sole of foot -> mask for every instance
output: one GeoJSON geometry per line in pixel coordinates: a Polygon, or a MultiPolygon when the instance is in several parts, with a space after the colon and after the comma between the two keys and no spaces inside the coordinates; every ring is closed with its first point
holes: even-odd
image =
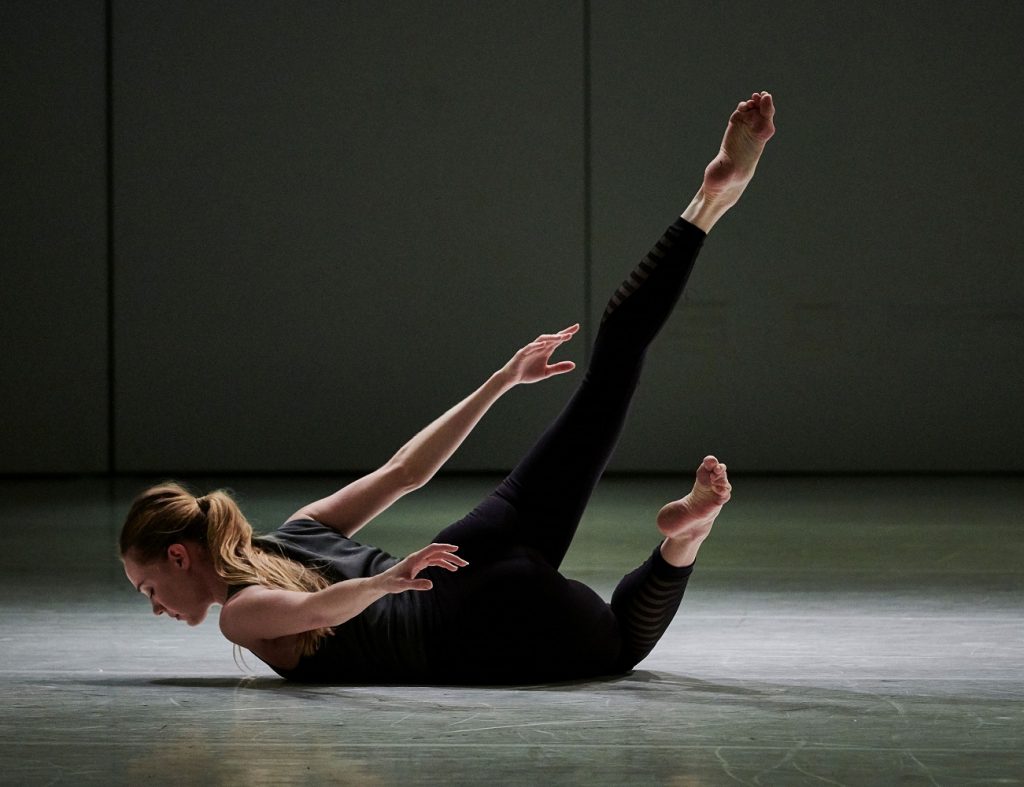
{"type": "Polygon", "coordinates": [[[766,143],[775,133],[774,117],[775,113],[774,99],[769,92],[762,91],[739,103],[729,120],[719,153],[706,168],[702,190],[707,198],[723,202],[736,202],[753,175],[766,143]]]}
{"type": "Polygon", "coordinates": [[[728,478],[726,465],[709,455],[705,458],[697,469],[696,478],[692,491],[682,499],[667,504],[660,511],[657,518],[657,527],[662,534],[670,538],[704,539],[708,534],[715,520],[724,505],[730,500],[732,488],[728,478]]]}

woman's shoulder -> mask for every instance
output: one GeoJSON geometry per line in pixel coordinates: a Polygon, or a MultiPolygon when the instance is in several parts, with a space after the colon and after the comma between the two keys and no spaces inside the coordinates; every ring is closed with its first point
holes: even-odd
{"type": "Polygon", "coordinates": [[[243,583],[237,584],[228,585],[225,603],[240,592],[248,588],[256,586],[259,583],[243,583]]]}
{"type": "Polygon", "coordinates": [[[337,545],[339,544],[352,545],[356,543],[333,528],[314,519],[306,517],[289,519],[274,530],[265,534],[254,536],[253,543],[258,546],[279,546],[283,544],[295,546],[313,546],[325,544],[337,545]]]}
{"type": "Polygon", "coordinates": [[[296,519],[292,518],[270,533],[253,539],[254,546],[262,549],[319,569],[335,581],[345,578],[368,576],[379,573],[398,560],[382,549],[355,541],[329,526],[310,518],[296,519]]]}

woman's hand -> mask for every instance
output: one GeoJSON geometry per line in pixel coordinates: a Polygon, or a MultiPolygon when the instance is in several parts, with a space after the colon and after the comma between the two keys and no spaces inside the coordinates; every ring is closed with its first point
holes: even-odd
{"type": "Polygon", "coordinates": [[[417,578],[419,573],[430,567],[440,567],[452,572],[468,565],[467,561],[455,554],[459,546],[455,545],[434,543],[411,554],[389,569],[373,578],[379,582],[379,589],[387,594],[400,593],[410,590],[425,591],[432,589],[432,582],[424,578],[417,578]]]}
{"type": "Polygon", "coordinates": [[[552,376],[569,372],[575,368],[573,361],[564,361],[549,365],[550,357],[558,347],[570,340],[580,327],[577,323],[557,333],[541,335],[535,340],[518,351],[501,370],[509,385],[536,383],[552,376]]]}

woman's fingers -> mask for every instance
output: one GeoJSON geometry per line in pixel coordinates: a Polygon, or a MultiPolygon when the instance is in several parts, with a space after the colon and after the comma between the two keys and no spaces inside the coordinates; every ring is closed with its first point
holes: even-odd
{"type": "Polygon", "coordinates": [[[570,340],[579,330],[579,324],[575,324],[556,334],[544,334],[538,337],[532,342],[523,347],[520,354],[531,354],[535,352],[547,352],[549,356],[559,346],[563,343],[570,340]]]}
{"type": "Polygon", "coordinates": [[[459,549],[458,545],[445,544],[441,543],[434,543],[424,548],[421,552],[429,551],[430,554],[446,554],[455,560],[462,560],[462,558],[454,554],[459,549]]]}
{"type": "Polygon", "coordinates": [[[546,341],[539,339],[524,347],[521,353],[523,356],[542,355],[549,357],[565,342],[569,340],[571,336],[567,337],[557,337],[546,341]]]}
{"type": "Polygon", "coordinates": [[[580,324],[576,323],[554,334],[543,334],[537,338],[536,342],[562,342],[571,339],[574,334],[578,332],[580,328],[580,324]]]}
{"type": "Polygon", "coordinates": [[[546,372],[551,376],[567,373],[573,371],[575,368],[575,363],[571,361],[564,361],[551,365],[547,366],[546,372]]]}
{"type": "Polygon", "coordinates": [[[385,572],[391,593],[399,593],[412,590],[417,591],[431,590],[433,586],[432,580],[417,577],[424,570],[431,567],[439,567],[453,572],[462,567],[469,565],[467,561],[454,553],[459,549],[458,545],[435,543],[416,551],[385,572]]]}
{"type": "Polygon", "coordinates": [[[432,544],[416,552],[413,576],[429,567],[442,567],[449,571],[455,571],[459,568],[469,565],[467,561],[455,554],[459,546],[447,544],[432,544]]]}
{"type": "Polygon", "coordinates": [[[454,572],[458,570],[461,566],[457,564],[446,561],[440,561],[434,564],[436,566],[444,569],[450,572],[454,572]]]}
{"type": "Polygon", "coordinates": [[[441,543],[433,543],[421,549],[416,554],[419,556],[434,555],[446,553],[454,555],[453,554],[460,548],[456,545],[441,543]]]}
{"type": "Polygon", "coordinates": [[[469,565],[466,561],[460,559],[456,560],[452,560],[441,558],[436,558],[421,567],[420,570],[430,567],[440,567],[450,571],[456,571],[457,569],[469,565]]]}

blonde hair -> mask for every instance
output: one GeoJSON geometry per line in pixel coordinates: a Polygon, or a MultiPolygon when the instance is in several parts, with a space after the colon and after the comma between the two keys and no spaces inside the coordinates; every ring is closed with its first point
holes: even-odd
{"type": "MultiPolygon", "coordinates": [[[[230,586],[255,584],[289,590],[312,592],[329,586],[330,582],[318,572],[284,556],[265,551],[253,543],[253,528],[227,490],[217,490],[197,498],[184,486],[175,482],[168,482],[148,489],[134,499],[121,531],[119,544],[121,559],[129,556],[141,563],[151,563],[164,559],[171,544],[192,540],[207,551],[217,574],[230,586]]],[[[324,636],[333,633],[329,627],[300,633],[302,655],[313,654],[324,636]]]]}

